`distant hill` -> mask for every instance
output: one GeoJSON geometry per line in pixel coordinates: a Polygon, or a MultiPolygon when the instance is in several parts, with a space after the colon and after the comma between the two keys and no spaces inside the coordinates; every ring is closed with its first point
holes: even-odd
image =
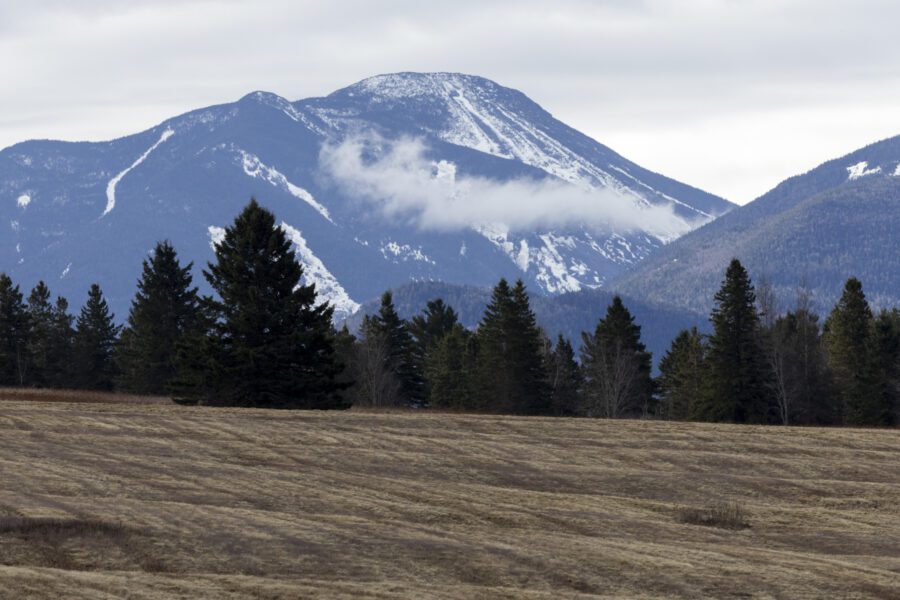
{"type": "MultiPolygon", "coordinates": [[[[593,331],[612,299],[614,293],[602,290],[587,290],[554,296],[532,296],[531,301],[539,324],[552,339],[561,333],[571,340],[576,350],[581,346],[581,331],[593,331]]],[[[474,328],[480,320],[491,295],[490,289],[433,282],[415,282],[393,289],[394,303],[401,318],[408,318],[421,312],[428,300],[441,298],[459,313],[461,322],[469,328],[474,328]]],[[[654,362],[658,362],[680,330],[694,326],[704,331],[708,329],[707,317],[689,311],[658,306],[625,297],[624,302],[635,317],[636,322],[642,326],[642,339],[653,354],[654,362]]],[[[364,315],[377,312],[381,299],[373,299],[364,303],[359,312],[347,320],[348,327],[356,333],[364,315]]]]}
{"type": "Polygon", "coordinates": [[[665,246],[614,282],[617,288],[632,296],[702,312],[709,311],[729,260],[735,256],[745,264],[754,278],[765,276],[773,283],[783,306],[791,305],[797,284],[804,281],[812,290],[820,311],[829,310],[839,296],[844,281],[851,276],[861,278],[868,297],[878,306],[900,305],[900,140],[899,136],[868,146],[838,159],[829,161],[805,174],[790,178],[752,203],[735,210],[665,246]]]}

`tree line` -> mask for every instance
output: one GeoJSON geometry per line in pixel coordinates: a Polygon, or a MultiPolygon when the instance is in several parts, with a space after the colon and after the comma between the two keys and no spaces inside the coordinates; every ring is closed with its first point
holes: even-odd
{"type": "Polygon", "coordinates": [[[302,285],[303,268],[273,215],[252,200],[215,246],[215,258],[202,273],[215,294],[201,297],[191,278],[192,264],[181,265],[172,244],[162,241],[145,261],[126,324],[117,326],[98,285],[93,285],[78,317],[70,316],[65,298],[55,299],[42,281],[25,297],[7,275],[0,275],[0,385],[116,390],[145,394],[169,394],[179,403],[280,408],[345,408],[351,405],[427,407],[508,414],[607,417],[637,417],[748,423],[878,425],[896,425],[900,408],[900,313],[897,309],[872,312],[858,279],[847,280],[842,298],[821,324],[808,294],[801,287],[792,310],[779,313],[770,287],[764,280],[756,289],[738,260],[729,265],[710,317],[713,333],[704,336],[696,328],[680,332],[659,364],[659,376],[653,377],[652,358],[641,340],[641,329],[619,296],[615,296],[592,332],[583,332],[578,355],[571,341],[560,335],[551,341],[537,324],[524,283],[500,280],[476,329],[464,328],[453,308],[440,299],[429,301],[421,313],[405,321],[397,314],[390,291],[383,295],[378,313],[366,317],[356,334],[332,325],[333,307],[317,301],[314,285],[302,285]]]}

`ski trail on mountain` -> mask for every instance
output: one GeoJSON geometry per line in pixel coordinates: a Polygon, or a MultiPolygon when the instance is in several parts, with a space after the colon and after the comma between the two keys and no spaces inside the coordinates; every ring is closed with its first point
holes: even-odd
{"type": "Polygon", "coordinates": [[[146,151],[130,166],[118,174],[109,181],[106,189],[107,203],[101,218],[105,216],[114,209],[116,202],[115,190],[118,184],[127,174],[146,160],[150,154],[175,133],[172,129],[168,129],[162,133],[159,140],[146,151]]]}

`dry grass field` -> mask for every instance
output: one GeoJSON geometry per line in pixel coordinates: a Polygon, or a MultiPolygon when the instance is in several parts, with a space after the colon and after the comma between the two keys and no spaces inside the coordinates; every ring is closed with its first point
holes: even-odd
{"type": "Polygon", "coordinates": [[[158,402],[130,403],[111,398],[16,398],[0,390],[0,598],[141,599],[360,597],[365,598],[900,598],[900,431],[780,428],[650,422],[362,412],[316,413],[182,407],[158,402]]]}

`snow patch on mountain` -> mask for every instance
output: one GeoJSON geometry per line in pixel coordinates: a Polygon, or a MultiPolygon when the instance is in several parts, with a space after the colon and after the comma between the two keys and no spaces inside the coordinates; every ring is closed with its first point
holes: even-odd
{"type": "Polygon", "coordinates": [[[435,261],[430,258],[422,251],[421,247],[414,248],[407,244],[399,244],[393,240],[381,245],[381,254],[387,260],[391,260],[396,263],[398,259],[404,262],[408,261],[425,262],[434,265],[435,261]]]}
{"type": "Polygon", "coordinates": [[[105,216],[115,208],[116,200],[115,190],[118,184],[127,174],[146,160],[150,154],[175,133],[172,129],[166,129],[161,135],[158,141],[147,150],[130,166],[115,176],[108,182],[106,191],[107,203],[101,218],[105,216]]]}
{"type": "Polygon", "coordinates": [[[515,262],[515,245],[508,239],[509,233],[509,228],[500,223],[495,223],[491,224],[485,224],[474,227],[472,229],[488,240],[507,255],[515,262]]]}
{"type": "Polygon", "coordinates": [[[534,259],[538,272],[536,279],[541,287],[549,293],[575,292],[582,289],[581,283],[570,274],[565,264],[565,260],[558,250],[557,245],[558,240],[551,234],[544,234],[539,237],[543,243],[543,248],[536,249],[534,259]]]}
{"type": "Polygon", "coordinates": [[[898,163],[898,164],[894,171],[893,176],[898,177],[900,177],[900,163],[898,163]]]}
{"type": "Polygon", "coordinates": [[[17,199],[17,206],[24,209],[29,205],[32,199],[30,195],[26,193],[20,195],[17,199]]]}
{"type": "Polygon", "coordinates": [[[217,245],[221,243],[224,239],[226,234],[226,230],[224,228],[216,226],[209,226],[207,229],[208,235],[210,240],[209,244],[213,251],[215,252],[217,245]]]}
{"type": "Polygon", "coordinates": [[[315,284],[318,303],[329,302],[335,309],[335,320],[351,315],[359,309],[360,304],[354,301],[320,259],[310,249],[300,230],[296,229],[283,221],[280,225],[294,245],[298,254],[298,259],[304,265],[303,283],[308,284],[315,284]]]}
{"type": "Polygon", "coordinates": [[[872,169],[868,169],[868,161],[862,161],[846,168],[848,175],[848,180],[853,181],[865,176],[876,174],[881,172],[881,167],[879,166],[872,169]]]}
{"type": "Polygon", "coordinates": [[[264,180],[274,187],[282,189],[309,205],[328,221],[334,223],[327,208],[321,204],[306,190],[292,183],[278,170],[263,163],[258,157],[243,150],[236,149],[240,156],[243,169],[246,175],[264,180]]]}

